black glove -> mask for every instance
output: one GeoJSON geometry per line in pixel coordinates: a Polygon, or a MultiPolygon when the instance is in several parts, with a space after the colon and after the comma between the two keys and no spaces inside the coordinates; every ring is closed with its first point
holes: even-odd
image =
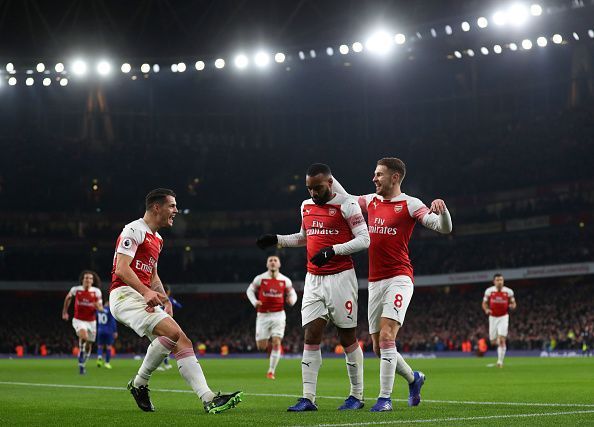
{"type": "Polygon", "coordinates": [[[318,253],[311,258],[310,261],[318,267],[321,267],[326,264],[335,256],[335,252],[333,248],[334,247],[326,247],[321,249],[318,253]]]}
{"type": "Polygon", "coordinates": [[[271,234],[264,234],[257,238],[257,239],[256,243],[259,248],[263,250],[271,246],[274,246],[278,244],[278,240],[277,235],[271,234]]]}

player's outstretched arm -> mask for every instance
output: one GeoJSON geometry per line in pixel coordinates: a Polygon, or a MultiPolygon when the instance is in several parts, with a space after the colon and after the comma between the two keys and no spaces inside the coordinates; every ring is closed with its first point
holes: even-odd
{"type": "Polygon", "coordinates": [[[443,200],[441,199],[435,199],[431,204],[429,209],[423,205],[419,208],[414,210],[416,211],[412,214],[418,219],[420,216],[420,221],[423,226],[443,234],[447,234],[451,233],[453,226],[451,216],[443,200]]]}
{"type": "Polygon", "coordinates": [[[67,321],[69,318],[68,310],[72,299],[72,295],[70,291],[66,296],[64,301],[62,313],[62,319],[67,321]]]}
{"type": "Polygon", "coordinates": [[[133,259],[133,257],[121,253],[117,253],[116,258],[116,263],[115,274],[125,283],[141,294],[143,296],[148,307],[154,307],[162,304],[167,300],[167,296],[163,293],[159,293],[143,285],[135,273],[130,266],[133,259]]]}

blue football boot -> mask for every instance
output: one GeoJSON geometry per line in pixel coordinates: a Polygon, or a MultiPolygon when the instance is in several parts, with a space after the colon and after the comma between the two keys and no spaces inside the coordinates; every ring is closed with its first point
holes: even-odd
{"type": "Polygon", "coordinates": [[[425,376],[422,372],[416,371],[414,373],[414,379],[413,383],[409,384],[409,389],[408,406],[418,406],[421,401],[421,389],[425,382],[425,376]]]}
{"type": "Polygon", "coordinates": [[[377,412],[392,411],[392,402],[390,398],[385,398],[379,397],[375,405],[371,408],[370,412],[377,412]]]}
{"type": "Polygon", "coordinates": [[[306,398],[299,398],[296,404],[292,406],[291,406],[286,410],[289,412],[299,412],[311,411],[315,411],[319,410],[315,403],[306,398]]]}
{"type": "Polygon", "coordinates": [[[338,409],[339,410],[356,410],[360,409],[364,407],[364,402],[351,395],[344,402],[338,409]]]}

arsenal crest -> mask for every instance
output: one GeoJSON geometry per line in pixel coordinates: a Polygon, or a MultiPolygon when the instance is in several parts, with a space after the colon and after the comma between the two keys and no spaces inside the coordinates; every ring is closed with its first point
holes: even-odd
{"type": "Polygon", "coordinates": [[[337,210],[334,208],[330,208],[329,211],[329,215],[334,216],[336,214],[337,210]]]}
{"type": "Polygon", "coordinates": [[[394,206],[394,209],[395,213],[400,213],[402,210],[403,206],[401,205],[398,205],[394,206]]]}

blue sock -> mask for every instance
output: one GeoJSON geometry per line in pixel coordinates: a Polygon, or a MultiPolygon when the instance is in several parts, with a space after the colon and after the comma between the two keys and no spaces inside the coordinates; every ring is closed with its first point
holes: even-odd
{"type": "Polygon", "coordinates": [[[103,353],[103,347],[102,345],[98,345],[97,352],[98,359],[99,358],[101,358],[103,353]]]}
{"type": "Polygon", "coordinates": [[[106,350],[106,363],[109,363],[111,358],[111,346],[108,346],[106,350]]]}
{"type": "Polygon", "coordinates": [[[79,364],[83,364],[84,362],[84,353],[83,349],[80,349],[79,352],[78,360],[79,364]]]}
{"type": "Polygon", "coordinates": [[[167,356],[164,360],[163,362],[165,365],[169,365],[169,356],[167,356]]]}

